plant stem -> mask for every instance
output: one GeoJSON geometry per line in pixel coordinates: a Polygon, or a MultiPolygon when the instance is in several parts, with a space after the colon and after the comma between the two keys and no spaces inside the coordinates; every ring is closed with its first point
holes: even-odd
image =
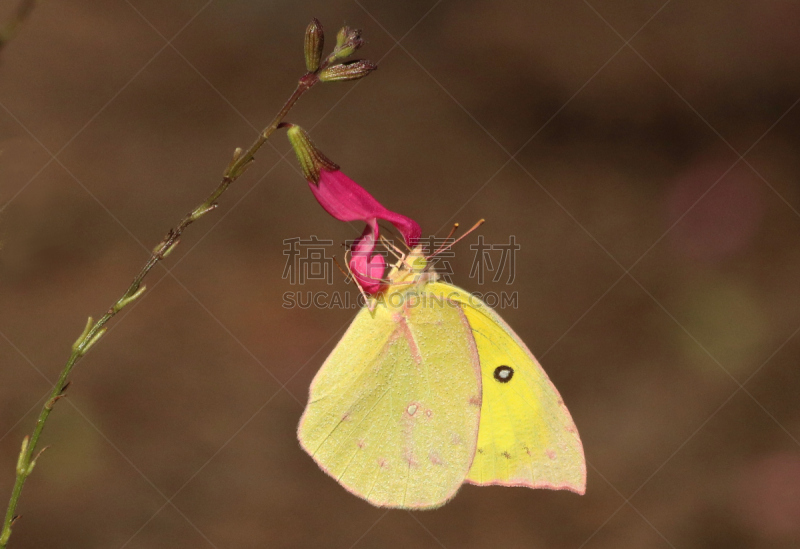
{"type": "Polygon", "coordinates": [[[97,342],[106,330],[105,326],[120,310],[140,296],[144,291],[143,280],[158,262],[164,259],[177,245],[184,230],[195,221],[217,207],[217,201],[227,188],[241,176],[252,163],[256,153],[276,130],[285,117],[303,94],[319,81],[315,73],[308,73],[300,79],[295,90],[269,125],[265,128],[247,151],[243,153],[241,149],[236,149],[233,159],[225,171],[221,182],[208,198],[190,213],[183,217],[175,227],[169,230],[161,242],[157,245],[146,263],[125,292],[117,301],[98,321],[93,323],[91,317],[83,333],[73,345],[72,352],[40,413],[32,434],[24,438],[17,464],[15,482],[0,535],[0,549],[5,549],[11,534],[11,527],[16,518],[15,512],[25,482],[32,471],[41,452],[34,457],[34,453],[48,417],[55,404],[63,395],[68,385],[68,378],[77,362],[81,359],[93,344],[97,342]]]}

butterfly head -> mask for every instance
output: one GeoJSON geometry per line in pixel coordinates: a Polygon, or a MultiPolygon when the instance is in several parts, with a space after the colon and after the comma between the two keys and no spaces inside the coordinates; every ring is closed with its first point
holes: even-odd
{"type": "Polygon", "coordinates": [[[429,264],[428,259],[425,255],[421,246],[418,246],[407,254],[402,262],[404,268],[412,275],[417,275],[425,273],[428,269],[429,264]]]}
{"type": "Polygon", "coordinates": [[[390,244],[385,246],[390,253],[395,253],[398,259],[386,277],[381,279],[383,283],[381,289],[372,295],[376,302],[385,299],[388,295],[402,294],[408,291],[416,291],[416,288],[431,282],[435,282],[439,278],[436,272],[431,268],[437,255],[449,249],[456,243],[472,232],[485,222],[483,218],[458,239],[451,240],[452,235],[458,227],[458,223],[454,225],[453,229],[445,240],[444,244],[436,250],[426,254],[427,250],[418,245],[412,249],[408,253],[402,254],[402,250],[390,244]]]}
{"type": "Polygon", "coordinates": [[[388,276],[390,287],[401,285],[406,286],[410,285],[421,284],[435,280],[437,276],[435,272],[430,270],[428,258],[425,254],[421,246],[417,246],[404,256],[399,259],[392,269],[388,276]]]}

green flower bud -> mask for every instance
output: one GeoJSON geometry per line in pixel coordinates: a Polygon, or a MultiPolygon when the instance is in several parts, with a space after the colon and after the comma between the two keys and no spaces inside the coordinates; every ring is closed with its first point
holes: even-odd
{"type": "Polygon", "coordinates": [[[324,37],[323,28],[320,22],[314,17],[308,26],[305,32],[304,49],[305,61],[308,72],[313,72],[317,71],[320,65],[324,44],[324,37]]]}
{"type": "Polygon", "coordinates": [[[337,44],[331,56],[331,61],[343,60],[351,56],[357,50],[365,44],[361,36],[361,30],[349,28],[345,26],[337,33],[337,44]]]}
{"type": "Polygon", "coordinates": [[[328,82],[354,80],[362,78],[368,75],[373,71],[377,69],[377,66],[366,60],[357,60],[341,64],[330,66],[321,71],[319,75],[320,82],[328,82]]]}

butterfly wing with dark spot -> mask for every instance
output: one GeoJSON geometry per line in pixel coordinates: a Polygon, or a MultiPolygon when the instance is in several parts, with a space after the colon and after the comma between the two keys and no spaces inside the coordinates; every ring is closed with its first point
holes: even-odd
{"type": "Polygon", "coordinates": [[[483,395],[477,453],[467,478],[468,482],[481,485],[525,486],[535,488],[568,489],[580,493],[585,492],[586,468],[582,445],[575,425],[558,392],[534,357],[519,338],[497,314],[482,301],[454,286],[441,282],[427,285],[426,290],[459,302],[471,326],[480,357],[483,381],[483,395]]]}

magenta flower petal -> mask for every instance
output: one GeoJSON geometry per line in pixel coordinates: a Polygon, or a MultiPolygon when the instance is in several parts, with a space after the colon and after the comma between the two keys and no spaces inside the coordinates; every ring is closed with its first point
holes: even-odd
{"type": "MultiPolygon", "coordinates": [[[[394,225],[401,233],[407,245],[413,248],[418,242],[421,235],[421,228],[416,222],[407,217],[388,210],[363,188],[339,170],[331,170],[321,169],[318,185],[309,181],[310,189],[318,201],[329,214],[342,221],[350,221],[361,220],[367,222],[374,218],[386,220],[394,225]]],[[[376,224],[375,239],[377,240],[378,232],[376,224]]]]}
{"type": "Polygon", "coordinates": [[[354,243],[351,249],[350,269],[355,279],[363,290],[371,295],[381,292],[386,286],[383,280],[386,263],[382,255],[374,252],[380,238],[378,220],[380,219],[390,222],[399,230],[408,247],[415,248],[421,235],[421,227],[410,218],[388,210],[364,189],[340,171],[338,166],[326,157],[314,146],[306,132],[297,126],[290,125],[287,135],[294,149],[312,192],[319,203],[332,216],[341,221],[364,221],[367,225],[363,233],[354,243]]]}
{"type": "Polygon", "coordinates": [[[376,246],[376,241],[379,233],[377,221],[374,217],[369,221],[361,237],[355,241],[352,247],[351,258],[349,265],[353,275],[365,293],[372,295],[379,293],[384,288],[385,284],[382,279],[385,271],[385,260],[382,255],[373,253],[376,246]]]}

